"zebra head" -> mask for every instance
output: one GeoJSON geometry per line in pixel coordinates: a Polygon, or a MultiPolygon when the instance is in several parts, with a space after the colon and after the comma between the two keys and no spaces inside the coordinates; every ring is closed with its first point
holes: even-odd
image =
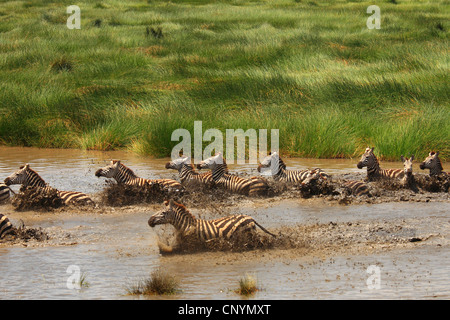
{"type": "Polygon", "coordinates": [[[110,164],[109,165],[99,169],[95,172],[95,176],[100,177],[113,178],[119,170],[121,164],[120,160],[112,160],[110,164]]]}
{"type": "Polygon", "coordinates": [[[177,229],[189,227],[189,225],[196,219],[189,212],[184,205],[177,203],[171,199],[170,201],[165,201],[164,203],[166,207],[165,210],[162,210],[154,214],[149,218],[148,222],[149,226],[153,228],[157,225],[166,224],[172,224],[177,229]]]}
{"type": "Polygon", "coordinates": [[[409,177],[412,176],[413,169],[413,165],[414,155],[410,155],[412,156],[408,159],[409,158],[404,158],[403,154],[401,157],[401,161],[402,161],[404,166],[404,170],[405,176],[409,177]]]}
{"type": "Polygon", "coordinates": [[[176,159],[166,163],[165,168],[168,169],[172,169],[180,171],[182,169],[183,165],[190,165],[190,158],[188,157],[183,157],[176,159]]]}
{"type": "Polygon", "coordinates": [[[430,152],[428,157],[421,163],[419,167],[423,170],[426,169],[430,169],[430,175],[440,174],[442,172],[443,168],[440,160],[438,156],[439,155],[439,151],[435,152],[431,151],[433,152],[430,152]]]}
{"type": "Polygon", "coordinates": [[[197,166],[198,169],[210,169],[214,171],[214,170],[217,166],[225,164],[226,165],[225,161],[222,155],[222,153],[217,153],[216,155],[208,158],[200,162],[197,166]]]}
{"type": "Polygon", "coordinates": [[[27,164],[25,165],[20,167],[20,169],[9,176],[4,180],[4,183],[8,186],[15,184],[25,184],[27,181],[27,172],[29,168],[29,164],[27,164]]]}
{"type": "Polygon", "coordinates": [[[368,146],[365,151],[357,165],[358,170],[359,169],[362,169],[363,167],[367,167],[371,165],[372,164],[374,159],[376,160],[376,158],[373,152],[374,148],[375,147],[369,148],[368,146]]]}
{"type": "Polygon", "coordinates": [[[269,166],[271,170],[271,174],[274,175],[278,173],[281,169],[286,169],[286,166],[282,160],[279,156],[277,152],[272,152],[274,153],[269,153],[269,155],[264,158],[258,166],[257,170],[259,171],[257,172],[261,172],[263,168],[268,168],[269,166]]]}

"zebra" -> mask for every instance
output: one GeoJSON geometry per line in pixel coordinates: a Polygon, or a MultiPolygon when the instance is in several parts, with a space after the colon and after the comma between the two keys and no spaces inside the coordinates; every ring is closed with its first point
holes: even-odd
{"type": "Polygon", "coordinates": [[[6,184],[0,183],[0,203],[6,202],[10,197],[10,189],[6,184]]]}
{"type": "MultiPolygon", "coordinates": [[[[310,173],[310,169],[300,170],[287,170],[285,164],[277,152],[273,152],[263,159],[263,160],[258,166],[257,171],[261,172],[263,168],[271,167],[271,173],[275,181],[283,181],[295,183],[300,183],[307,178],[309,173],[310,173]]],[[[329,176],[323,170],[319,168],[314,169],[322,178],[328,178],[329,176]]]]}
{"type": "Polygon", "coordinates": [[[188,235],[195,234],[200,240],[205,241],[221,238],[230,239],[239,232],[252,232],[256,231],[256,226],[271,236],[276,237],[275,235],[264,228],[251,217],[246,215],[233,215],[212,220],[204,220],[196,217],[182,204],[176,202],[171,199],[170,201],[166,201],[164,202],[166,209],[153,214],[148,221],[148,225],[153,228],[157,225],[164,224],[172,224],[178,232],[185,236],[188,235]]]}
{"type": "Polygon", "coordinates": [[[360,160],[357,164],[357,169],[362,169],[363,167],[367,167],[367,177],[368,181],[373,181],[377,180],[381,178],[403,178],[405,174],[404,169],[381,169],[378,161],[376,157],[373,152],[374,148],[367,147],[365,151],[360,160]]]}
{"type": "Polygon", "coordinates": [[[409,159],[408,158],[401,155],[401,161],[403,162],[404,168],[404,176],[402,180],[402,181],[405,185],[410,183],[414,180],[413,171],[413,165],[414,155],[411,155],[409,159]]]}
{"type": "Polygon", "coordinates": [[[13,231],[13,229],[12,225],[6,215],[0,214],[0,239],[5,235],[13,231]]]}
{"type": "Polygon", "coordinates": [[[8,186],[15,184],[20,184],[24,187],[30,187],[44,189],[43,192],[49,191],[56,190],[58,197],[60,197],[65,205],[95,205],[94,201],[90,197],[84,193],[72,191],[61,191],[53,188],[48,185],[44,180],[37,172],[30,168],[29,164],[20,167],[19,170],[14,173],[5,179],[4,183],[8,186]]]}
{"type": "Polygon", "coordinates": [[[369,187],[365,182],[361,181],[352,180],[348,180],[343,182],[344,188],[350,193],[356,196],[366,196],[370,197],[371,195],[369,187]]]}
{"type": "Polygon", "coordinates": [[[165,168],[170,169],[178,170],[181,183],[184,184],[188,183],[190,181],[197,181],[203,184],[210,185],[214,183],[211,172],[207,172],[201,174],[195,171],[194,167],[191,163],[189,157],[181,157],[170,162],[166,163],[165,168]]]}
{"type": "Polygon", "coordinates": [[[216,155],[206,159],[197,165],[197,169],[211,169],[212,179],[216,185],[223,187],[223,188],[232,192],[252,196],[267,194],[269,187],[266,180],[259,177],[252,177],[249,179],[245,179],[229,173],[226,162],[221,153],[216,154],[216,155]]]}
{"type": "Polygon", "coordinates": [[[182,190],[182,185],[178,181],[171,179],[147,179],[138,177],[131,169],[126,166],[122,164],[120,160],[112,160],[108,166],[99,169],[95,172],[95,176],[100,177],[113,178],[120,184],[125,184],[125,185],[142,187],[147,185],[151,185],[155,183],[161,186],[166,189],[178,190],[182,190]]]}
{"type": "Polygon", "coordinates": [[[307,185],[311,183],[313,181],[321,179],[326,180],[327,180],[329,176],[326,174],[320,169],[308,169],[306,173],[306,176],[301,183],[303,185],[307,185]]]}
{"type": "Polygon", "coordinates": [[[438,156],[439,156],[439,151],[435,152],[434,151],[430,152],[428,157],[421,163],[419,167],[423,170],[425,169],[429,169],[429,175],[432,176],[437,176],[443,174],[450,175],[450,173],[449,173],[442,171],[443,169],[441,161],[438,156]]]}

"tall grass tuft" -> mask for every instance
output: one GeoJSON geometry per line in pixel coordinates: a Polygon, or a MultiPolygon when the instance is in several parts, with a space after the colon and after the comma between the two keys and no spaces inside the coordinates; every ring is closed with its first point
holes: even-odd
{"type": "Polygon", "coordinates": [[[246,275],[239,280],[239,288],[236,289],[235,292],[236,293],[243,296],[249,296],[254,294],[259,290],[260,290],[257,285],[257,278],[253,275],[246,274],[246,275]]]}
{"type": "Polygon", "coordinates": [[[168,274],[160,269],[158,269],[152,273],[149,278],[140,280],[126,287],[126,290],[129,295],[169,295],[176,294],[179,290],[179,285],[178,281],[175,277],[168,274]]]}

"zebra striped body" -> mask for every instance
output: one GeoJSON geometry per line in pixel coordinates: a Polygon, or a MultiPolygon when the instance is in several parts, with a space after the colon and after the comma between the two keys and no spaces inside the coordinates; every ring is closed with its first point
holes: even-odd
{"type": "Polygon", "coordinates": [[[221,152],[215,156],[209,158],[198,164],[198,169],[211,169],[212,179],[216,185],[232,192],[252,196],[267,194],[269,188],[267,182],[263,179],[259,177],[254,177],[247,179],[234,175],[228,173],[228,168],[224,158],[223,158],[221,152]]]}
{"type": "MultiPolygon", "coordinates": [[[[272,152],[269,156],[265,157],[258,167],[258,172],[262,172],[262,168],[266,168],[270,167],[271,171],[271,174],[276,181],[283,181],[295,183],[300,183],[306,179],[310,173],[310,169],[300,170],[287,170],[284,162],[279,156],[277,152],[272,152]]],[[[319,168],[313,169],[325,179],[329,177],[323,170],[319,168]]]]}
{"type": "Polygon", "coordinates": [[[12,231],[12,225],[6,215],[0,214],[0,239],[5,235],[12,231]]]}
{"type": "Polygon", "coordinates": [[[365,183],[361,181],[351,180],[344,182],[344,187],[352,194],[356,196],[371,196],[369,188],[369,186],[365,183]]]}
{"type": "Polygon", "coordinates": [[[171,224],[180,232],[184,235],[194,234],[201,240],[206,241],[219,238],[231,239],[236,232],[249,232],[256,231],[256,226],[260,227],[265,232],[273,236],[275,236],[260,225],[250,216],[242,215],[234,215],[213,220],[208,220],[198,219],[189,212],[184,205],[177,203],[172,200],[165,202],[166,210],[158,212],[151,216],[148,222],[149,226],[153,227],[160,224],[171,224]]]}
{"type": "MultiPolygon", "coordinates": [[[[43,178],[41,178],[39,174],[30,168],[28,164],[24,166],[20,167],[20,169],[5,179],[5,184],[9,186],[13,184],[20,184],[24,187],[43,188],[45,192],[55,189],[47,185],[43,178]]],[[[58,195],[63,201],[64,205],[72,205],[70,204],[79,205],[96,205],[89,196],[84,193],[71,191],[62,191],[56,190],[58,195]]]]}
{"type": "Polygon", "coordinates": [[[439,155],[439,151],[435,152],[430,152],[428,157],[420,164],[420,169],[424,170],[425,169],[429,169],[430,175],[431,176],[437,176],[443,174],[450,175],[450,173],[444,172],[442,171],[443,169],[441,161],[438,156],[439,155]]]}
{"type": "Polygon", "coordinates": [[[10,190],[8,186],[6,184],[0,183],[0,203],[6,202],[10,197],[10,190]]]}
{"type": "Polygon", "coordinates": [[[387,178],[403,178],[405,174],[403,169],[381,169],[378,161],[376,157],[373,152],[374,148],[366,148],[365,152],[362,156],[360,162],[358,162],[357,167],[360,169],[367,166],[367,175],[368,181],[374,181],[378,179],[387,178]]]}
{"type": "Polygon", "coordinates": [[[113,160],[109,165],[96,171],[95,176],[100,177],[113,178],[120,184],[142,187],[156,183],[167,189],[169,188],[177,190],[182,190],[182,185],[178,181],[171,179],[147,179],[138,177],[132,170],[124,165],[118,160],[113,160]]]}
{"type": "Polygon", "coordinates": [[[318,169],[308,169],[306,175],[306,176],[301,183],[303,185],[307,185],[314,181],[321,179],[326,180],[330,177],[326,174],[324,174],[322,170],[318,169]]]}
{"type": "Polygon", "coordinates": [[[188,157],[184,157],[177,159],[167,163],[165,167],[167,169],[171,169],[178,170],[181,183],[185,184],[190,181],[197,181],[203,184],[209,184],[207,185],[213,184],[213,181],[211,172],[207,172],[201,174],[196,171],[195,170],[188,157]]]}

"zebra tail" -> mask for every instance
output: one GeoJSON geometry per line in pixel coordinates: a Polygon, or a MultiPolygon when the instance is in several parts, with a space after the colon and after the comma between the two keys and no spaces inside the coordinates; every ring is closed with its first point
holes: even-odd
{"type": "Polygon", "coordinates": [[[257,222],[254,220],[255,224],[262,230],[268,234],[274,237],[276,237],[276,235],[270,232],[262,226],[257,222]]]}

